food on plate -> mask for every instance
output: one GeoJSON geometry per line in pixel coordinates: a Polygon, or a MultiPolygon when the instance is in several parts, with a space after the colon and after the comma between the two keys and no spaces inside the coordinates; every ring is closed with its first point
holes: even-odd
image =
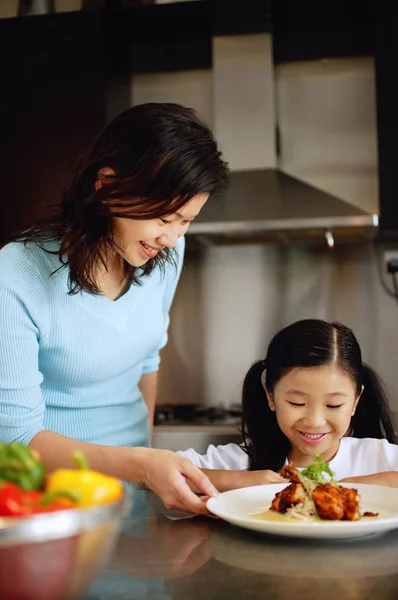
{"type": "Polygon", "coordinates": [[[74,457],[78,468],[74,469],[58,469],[48,476],[39,456],[28,447],[22,444],[13,443],[9,444],[0,444],[0,517],[25,517],[40,513],[45,513],[74,508],[84,507],[116,501],[123,496],[123,486],[119,480],[88,469],[87,463],[82,453],[75,453],[74,457]]]}
{"type": "Polygon", "coordinates": [[[329,464],[322,461],[322,457],[317,456],[315,463],[300,472],[292,462],[281,470],[281,475],[292,483],[276,494],[272,501],[270,510],[277,513],[281,513],[295,519],[310,520],[318,519],[325,520],[340,520],[357,521],[364,516],[371,517],[377,517],[378,513],[368,512],[362,513],[360,504],[361,500],[360,496],[356,489],[342,486],[336,481],[334,472],[330,468],[329,464]]]}

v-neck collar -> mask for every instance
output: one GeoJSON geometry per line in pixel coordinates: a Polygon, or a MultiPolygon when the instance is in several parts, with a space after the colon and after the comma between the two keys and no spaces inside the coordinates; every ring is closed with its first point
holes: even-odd
{"type": "MultiPolygon", "coordinates": [[[[120,329],[124,327],[129,320],[132,313],[149,293],[154,292],[159,283],[159,269],[155,268],[149,275],[143,275],[142,271],[138,276],[141,285],[132,283],[127,291],[114,301],[101,294],[93,294],[82,290],[70,298],[79,298],[83,308],[120,329]]],[[[53,276],[59,281],[59,285],[68,293],[68,285],[69,271],[68,267],[64,267],[56,271],[53,276]]],[[[57,255],[47,253],[47,256],[53,265],[55,270],[60,266],[59,259],[57,255]]],[[[46,246],[52,250],[56,249],[56,245],[47,243],[46,246]]]]}
{"type": "Polygon", "coordinates": [[[102,295],[96,295],[85,292],[79,293],[83,306],[92,313],[99,315],[108,322],[120,328],[126,325],[129,320],[132,313],[139,305],[148,293],[148,287],[155,291],[155,287],[158,283],[158,279],[153,272],[152,274],[143,278],[140,285],[132,284],[126,292],[117,299],[112,300],[102,295]]]}

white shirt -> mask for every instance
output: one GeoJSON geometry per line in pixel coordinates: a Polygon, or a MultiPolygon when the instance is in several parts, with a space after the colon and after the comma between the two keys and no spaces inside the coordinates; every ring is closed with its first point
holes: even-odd
{"type": "MultiPolygon", "coordinates": [[[[340,442],[339,450],[329,464],[331,468],[335,473],[337,481],[347,477],[359,476],[389,471],[398,471],[398,445],[390,444],[387,440],[383,439],[343,437],[340,442]]],[[[200,455],[192,448],[178,454],[186,457],[200,468],[226,470],[248,470],[248,456],[239,445],[233,443],[225,445],[209,446],[205,455],[200,455]]]]}

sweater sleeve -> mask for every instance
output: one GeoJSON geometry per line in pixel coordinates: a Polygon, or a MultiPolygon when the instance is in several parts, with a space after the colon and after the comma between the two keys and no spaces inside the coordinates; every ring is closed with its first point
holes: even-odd
{"type": "Polygon", "coordinates": [[[158,370],[160,362],[160,358],[159,354],[160,350],[166,346],[168,339],[168,329],[170,321],[170,317],[169,314],[181,273],[183,264],[185,245],[185,240],[182,236],[178,241],[176,249],[176,268],[173,264],[168,265],[167,274],[167,282],[165,288],[163,307],[164,324],[165,324],[163,337],[157,349],[153,352],[144,360],[143,367],[143,375],[158,370]]]}
{"type": "Polygon", "coordinates": [[[38,364],[40,330],[38,323],[45,311],[44,287],[40,276],[32,262],[28,258],[22,242],[5,246],[0,253],[0,402],[0,440],[7,443],[13,441],[28,443],[42,428],[45,408],[40,386],[43,379],[38,364]]]}
{"type": "Polygon", "coordinates": [[[211,444],[204,455],[201,455],[191,448],[185,451],[179,451],[178,454],[187,458],[195,465],[200,468],[224,470],[235,470],[240,471],[248,469],[248,459],[247,455],[239,445],[232,443],[228,444],[215,446],[211,444]]]}

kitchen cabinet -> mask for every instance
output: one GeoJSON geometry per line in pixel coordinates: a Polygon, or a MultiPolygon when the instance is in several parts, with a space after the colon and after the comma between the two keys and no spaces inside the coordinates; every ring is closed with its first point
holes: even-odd
{"type": "Polygon", "coordinates": [[[296,0],[271,0],[271,14],[275,63],[344,57],[365,56],[373,54],[374,50],[374,4],[376,0],[335,0],[321,3],[316,0],[307,0],[301,3],[296,0]]]}
{"type": "Polygon", "coordinates": [[[129,10],[110,10],[107,14],[107,29],[110,35],[118,39],[130,40],[130,51],[132,58],[132,69],[136,73],[174,71],[212,68],[212,40],[213,36],[270,32],[269,0],[197,0],[193,1],[145,5],[129,10]]]}
{"type": "Polygon", "coordinates": [[[224,445],[230,443],[240,444],[243,438],[236,427],[225,425],[182,424],[180,425],[159,425],[154,427],[152,447],[157,448],[161,448],[176,451],[184,449],[192,448],[197,452],[204,455],[210,445],[224,445]]]}
{"type": "Polygon", "coordinates": [[[56,203],[73,163],[91,139],[105,123],[106,77],[106,67],[101,39],[102,21],[100,16],[84,12],[55,15],[0,20],[0,53],[2,57],[2,93],[0,97],[0,179],[2,183],[0,203],[0,245],[6,241],[8,236],[14,229],[26,226],[39,211],[40,207],[56,203]]]}
{"type": "Polygon", "coordinates": [[[375,19],[375,60],[377,117],[378,139],[380,209],[380,225],[381,237],[386,240],[398,240],[398,173],[397,169],[398,155],[397,147],[398,139],[398,88],[396,80],[396,74],[398,62],[398,7],[397,3],[376,2],[375,19]]]}
{"type": "Polygon", "coordinates": [[[234,35],[271,32],[271,5],[270,0],[214,0],[214,16],[213,35],[217,36],[224,35],[234,35]]]}

